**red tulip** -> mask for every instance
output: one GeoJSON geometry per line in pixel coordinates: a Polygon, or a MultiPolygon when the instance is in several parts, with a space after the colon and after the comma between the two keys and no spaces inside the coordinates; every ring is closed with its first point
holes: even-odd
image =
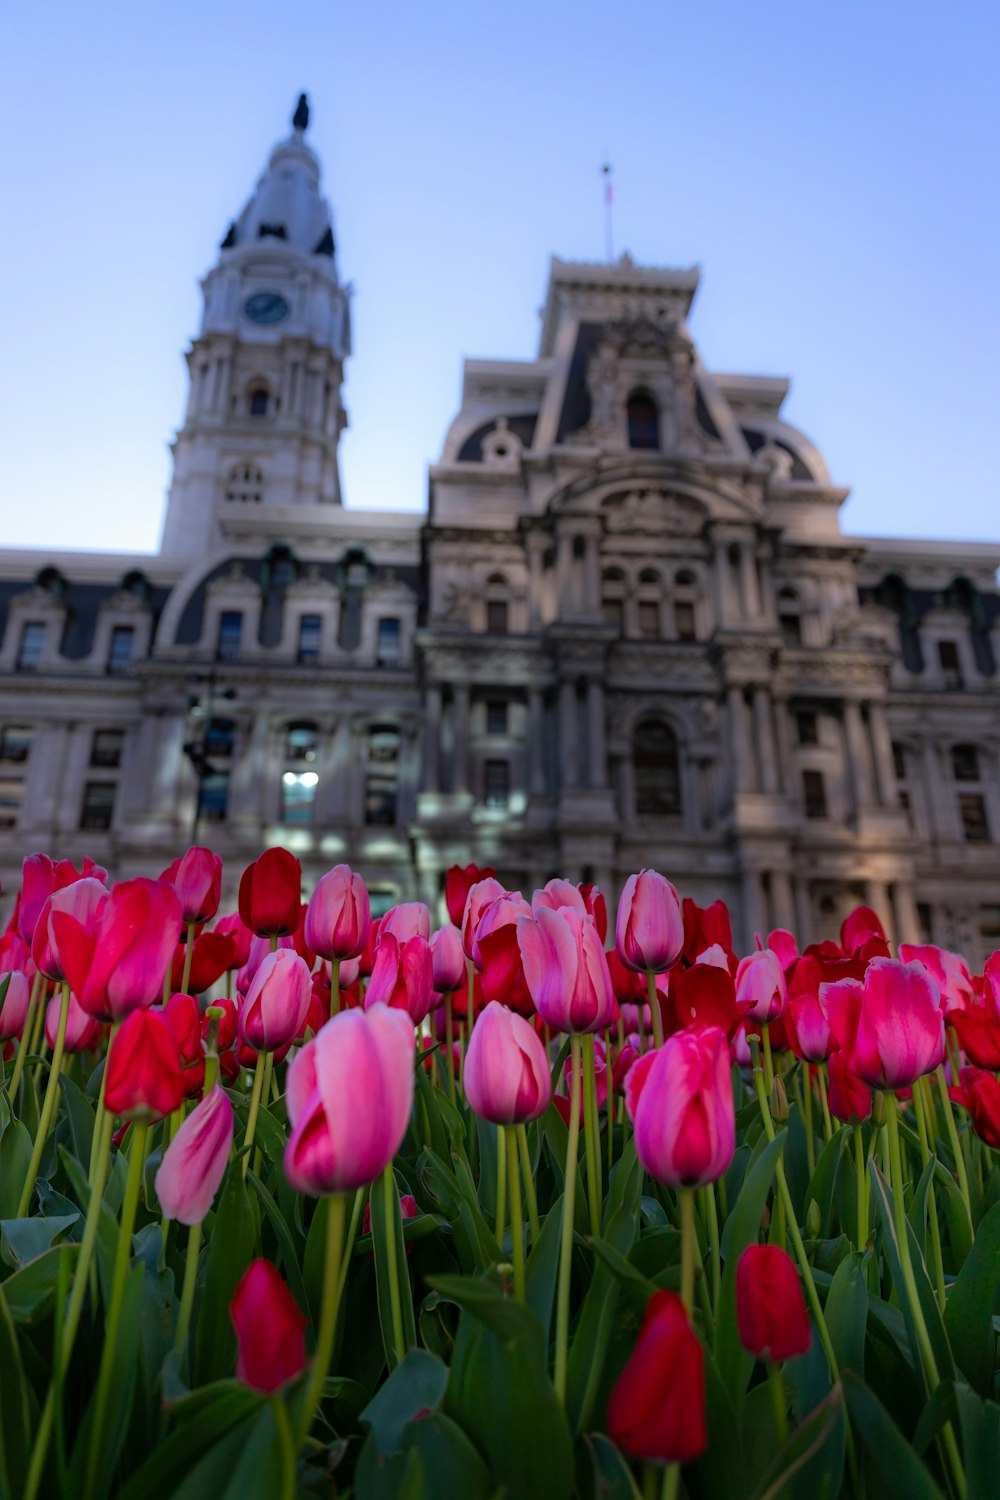
{"type": "Polygon", "coordinates": [[[437,929],[432,935],[430,941],[432,961],[432,979],[434,991],[447,994],[459,988],[466,982],[466,962],[460,934],[456,927],[450,924],[437,929]]]}
{"type": "Polygon", "coordinates": [[[503,1125],[530,1122],[545,1112],[551,1093],[549,1065],[545,1050],[532,1026],[523,1018],[494,1000],[479,1015],[469,1040],[462,1079],[464,1091],[471,1107],[481,1118],[503,1125]]]}
{"type": "Polygon", "coordinates": [[[376,954],[374,966],[365,996],[365,1011],[380,1004],[406,1011],[415,1026],[421,1024],[430,1010],[433,988],[433,969],[430,945],[422,936],[415,935],[401,942],[383,929],[376,954]]]}
{"type": "Polygon", "coordinates": [[[645,1169],[660,1182],[675,1187],[702,1186],[719,1178],[729,1166],[735,1150],[735,1121],[728,1042],[725,1035],[717,1026],[701,1030],[674,1033],[661,1048],[647,1053],[634,1064],[626,1078],[626,1104],[634,1125],[635,1149],[645,1169]]]}
{"type": "Polygon", "coordinates": [[[859,1124],[871,1115],[872,1101],[870,1088],[852,1073],[842,1052],[834,1051],[830,1056],[828,1064],[828,1104],[833,1116],[844,1123],[852,1125],[859,1124]]]}
{"type": "Polygon", "coordinates": [[[689,1463],[705,1451],[707,1444],[703,1350],[691,1327],[680,1298],[672,1291],[661,1291],[650,1297],[637,1343],[614,1388],[607,1409],[607,1431],[612,1440],[630,1457],[664,1463],[689,1463]]]}
{"type": "Polygon", "coordinates": [[[785,1251],[778,1246],[752,1243],[745,1248],[737,1264],[735,1289],[738,1330],[742,1346],[755,1357],[778,1362],[807,1353],[811,1339],[809,1319],[796,1267],[785,1251]]]}
{"type": "Polygon", "coordinates": [[[699,962],[687,970],[677,965],[669,971],[669,1004],[665,1018],[665,1030],[670,1032],[715,1026],[732,1035],[746,1007],[737,1008],[734,983],[727,968],[721,968],[714,964],[699,962]]]}
{"type": "Polygon", "coordinates": [[[414,1085],[414,1031],[407,1013],[379,1004],[371,1010],[345,1010],[325,1024],[315,1038],[298,1052],[286,1074],[286,1103],[292,1131],[283,1159],[286,1177],[295,1190],[315,1197],[345,1191],[369,1184],[380,1176],[401,1145],[410,1119],[414,1085]]]}
{"type": "Polygon", "coordinates": [[[717,900],[704,909],[700,908],[692,899],[685,897],[682,903],[684,930],[683,959],[690,965],[704,949],[716,944],[720,945],[728,955],[733,955],[733,938],[731,920],[726,903],[717,900]]]}
{"type": "Polygon", "coordinates": [[[995,1149],[1000,1148],[1000,1084],[992,1072],[974,1067],[964,1067],[959,1071],[959,1085],[953,1085],[949,1092],[954,1101],[970,1112],[974,1131],[986,1144],[995,1149]]]}
{"type": "Polygon", "coordinates": [[[798,1058],[814,1063],[825,1062],[836,1045],[817,993],[802,993],[789,1000],[784,1016],[785,1030],[791,1049],[798,1058]]]}
{"type": "Polygon", "coordinates": [[[484,908],[478,926],[474,943],[475,962],[481,967],[482,1000],[486,1003],[498,1001],[524,1016],[533,1015],[534,1005],[525,975],[518,937],[517,920],[519,916],[530,915],[531,909],[519,893],[498,897],[484,908]]]}
{"type": "Polygon", "coordinates": [[[301,865],[297,858],[284,848],[274,847],[266,850],[244,871],[239,888],[239,914],[245,925],[259,936],[278,936],[294,933],[300,922],[301,865]]]}
{"type": "Polygon", "coordinates": [[[849,979],[820,986],[820,1003],[851,1071],[874,1088],[896,1090],[938,1067],[944,1056],[944,1026],[938,987],[922,963],[905,963],[878,957],[868,963],[863,983],[849,979]]]}
{"type": "MultiPolygon", "coordinates": [[[[420,1210],[413,1195],[407,1194],[400,1194],[399,1200],[401,1219],[405,1222],[419,1216],[420,1210]]],[[[366,1203],[361,1224],[361,1235],[372,1234],[372,1220],[370,1203],[366,1203]]],[[[412,1251],[412,1244],[407,1244],[405,1254],[410,1255],[412,1251]]]]}
{"type": "Polygon", "coordinates": [[[952,1009],[946,1017],[955,1032],[962,1050],[972,1064],[995,1071],[1000,1070],[1000,1023],[993,999],[969,1005],[965,1010],[952,1009]]]}
{"type": "Polygon", "coordinates": [[[683,949],[684,927],[680,899],[674,886],[660,874],[651,870],[643,870],[628,877],[619,902],[616,926],[616,949],[620,958],[629,967],[638,971],[663,972],[675,962],[683,949]]]}
{"type": "Polygon", "coordinates": [[[736,1002],[747,1002],[749,1007],[746,1013],[748,1018],[763,1023],[773,1021],[783,1013],[787,1002],[787,992],[784,971],[779,957],[771,949],[761,949],[740,960],[736,974],[736,1002]]]}
{"type": "Polygon", "coordinates": [[[632,1067],[641,1055],[635,1046],[628,1043],[619,1051],[613,1065],[612,1075],[613,1089],[616,1094],[623,1094],[626,1086],[627,1077],[632,1067]]]}
{"type": "MultiPolygon", "coordinates": [[[[217,927],[214,931],[201,933],[194,938],[188,982],[188,992],[194,995],[205,993],[228,970],[236,966],[236,944],[234,938],[220,931],[217,927]]],[[[182,983],[186,957],[186,944],[182,942],[175,949],[171,964],[171,990],[179,990],[182,983]]]]}
{"type": "Polygon", "coordinates": [[[309,900],[305,922],[305,938],[311,948],[323,958],[344,960],[357,957],[363,952],[372,925],[368,891],[363,879],[345,864],[340,864],[320,878],[309,900]]]}
{"type": "Polygon", "coordinates": [[[41,910],[50,895],[81,879],[92,878],[102,885],[106,885],[108,872],[88,858],[82,861],[82,869],[79,873],[69,860],[54,861],[41,852],[25,856],[22,868],[22,884],[17,913],[17,931],[24,942],[30,946],[41,910]]]}
{"type": "Polygon", "coordinates": [[[902,943],[898,946],[900,959],[907,964],[914,961],[921,963],[931,975],[940,992],[945,1013],[963,1009],[975,1000],[975,991],[971,975],[966,961],[960,954],[932,945],[917,945],[902,943]]]}
{"type": "Polygon", "coordinates": [[[873,939],[880,944],[885,944],[885,933],[881,921],[872,908],[865,906],[858,906],[844,919],[840,929],[840,946],[845,955],[854,956],[873,939]]]}
{"type": "Polygon", "coordinates": [[[53,913],[59,912],[71,916],[87,930],[95,929],[99,913],[108,899],[107,889],[96,878],[79,879],[53,892],[44,902],[37,918],[32,939],[32,959],[37,969],[47,978],[60,982],[67,978],[54,945],[51,921],[53,913]]]}
{"type": "Polygon", "coordinates": [[[768,935],[766,947],[775,954],[786,974],[795,963],[799,956],[798,945],[793,933],[785,929],[774,929],[768,935]]]}
{"type": "Polygon", "coordinates": [[[234,1122],[232,1104],[223,1089],[216,1084],[182,1123],[167,1149],[156,1174],[155,1189],[164,1217],[189,1225],[200,1223],[208,1213],[225,1172],[233,1139],[234,1122]]]}
{"type": "Polygon", "coordinates": [[[167,1115],[180,1107],[184,1094],[180,1054],[175,1035],[161,1012],[141,1008],[130,1013],[122,1024],[110,1047],[107,1058],[105,1104],[109,1113],[128,1119],[148,1122],[167,1115]]]}
{"type": "Polygon", "coordinates": [[[18,969],[0,973],[0,1043],[21,1036],[26,1020],[30,996],[31,986],[26,975],[18,969]]]}
{"type": "Polygon", "coordinates": [[[542,1021],[556,1031],[579,1033],[604,1031],[617,1020],[619,1011],[612,987],[606,957],[592,918],[571,908],[563,908],[557,911],[541,908],[532,916],[520,916],[517,921],[517,937],[527,986],[542,1021]]]}
{"type": "Polygon", "coordinates": [[[178,897],[184,922],[199,925],[213,918],[217,913],[220,899],[223,862],[221,857],[205,847],[193,846],[184,855],[173,861],[161,875],[160,879],[173,887],[178,897]]]}
{"type": "Polygon", "coordinates": [[[83,1008],[100,1021],[117,1021],[159,999],[183,923],[178,898],[171,887],[150,879],[139,878],[115,884],[93,923],[88,925],[55,908],[59,897],[54,897],[49,925],[57,957],[72,988],[83,1008]]]}
{"type": "Polygon", "coordinates": [[[213,929],[213,935],[219,935],[231,938],[234,944],[234,953],[228,967],[234,969],[242,968],[247,962],[251,943],[254,935],[237,912],[218,918],[213,929]]]}
{"type": "Polygon", "coordinates": [[[174,1033],[181,1056],[185,1091],[187,1098],[201,1093],[204,1081],[204,1054],[202,1034],[202,1019],[198,1004],[192,995],[183,993],[173,993],[163,1010],[164,1016],[174,1033]]]}
{"type": "Polygon", "coordinates": [[[470,864],[463,868],[457,865],[451,867],[446,871],[445,886],[445,900],[450,920],[455,927],[461,929],[467,900],[470,889],[480,881],[496,876],[496,870],[491,867],[479,867],[474,864],[470,864]]]}
{"type": "Polygon", "coordinates": [[[309,1007],[312,991],[312,979],[307,965],[297,954],[288,949],[280,949],[266,955],[260,964],[239,1011],[239,1034],[241,1042],[257,1051],[277,1051],[300,1035],[309,1007]]]}
{"type": "Polygon", "coordinates": [[[236,1367],[236,1377],[252,1389],[270,1395],[301,1374],[306,1364],[305,1337],[306,1320],[277,1269],[268,1260],[256,1259],[251,1263],[237,1287],[230,1305],[230,1315],[236,1334],[238,1349],[236,1367]]]}

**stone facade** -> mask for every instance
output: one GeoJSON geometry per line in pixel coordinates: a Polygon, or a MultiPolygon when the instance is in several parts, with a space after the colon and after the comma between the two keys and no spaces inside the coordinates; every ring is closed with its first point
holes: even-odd
{"type": "Polygon", "coordinates": [[[552,261],[537,358],[526,361],[467,360],[461,409],[431,470],[427,517],[344,509],[337,462],[350,317],[316,159],[298,127],[277,149],[204,282],[203,324],[189,352],[190,400],[178,438],[163,546],[156,557],[15,551],[0,554],[0,874],[9,890],[28,849],[93,854],[119,875],[156,872],[194,837],[220,850],[234,874],[267,843],[281,842],[301,855],[308,883],[341,859],[363,870],[379,906],[414,895],[435,902],[448,864],[476,859],[527,891],[556,872],[615,891],[631,870],[651,864],[698,900],[728,899],[741,942],[774,925],[821,937],[859,900],[875,904],[898,939],[937,941],[979,958],[1000,943],[1000,692],[997,685],[1000,546],[845,537],[837,519],[844,498],[812,442],[781,419],[786,380],[708,372],[687,330],[698,271],[552,261]]]}

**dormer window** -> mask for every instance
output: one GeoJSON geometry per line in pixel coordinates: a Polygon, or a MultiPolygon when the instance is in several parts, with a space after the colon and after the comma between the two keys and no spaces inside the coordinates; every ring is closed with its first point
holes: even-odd
{"type": "Polygon", "coordinates": [[[627,404],[628,441],[630,449],[643,450],[656,450],[660,448],[659,431],[659,415],[656,403],[646,392],[635,392],[630,397],[627,404]]]}

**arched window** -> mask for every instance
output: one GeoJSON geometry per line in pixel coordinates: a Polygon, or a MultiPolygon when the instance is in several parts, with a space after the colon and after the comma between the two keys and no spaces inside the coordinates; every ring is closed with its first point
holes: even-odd
{"type": "Polygon", "coordinates": [[[249,388],[247,394],[247,411],[249,416],[256,418],[266,417],[270,409],[270,395],[267,385],[262,381],[256,381],[249,388]]]}
{"type": "Polygon", "coordinates": [[[676,736],[670,726],[659,719],[645,719],[636,727],[633,738],[633,759],[635,794],[635,809],[638,816],[677,816],[681,810],[679,754],[676,736]]]}
{"type": "Polygon", "coordinates": [[[261,470],[255,463],[236,465],[230,472],[226,483],[225,497],[226,503],[251,504],[261,503],[263,492],[263,475],[261,470]]]}
{"type": "Polygon", "coordinates": [[[506,633],[509,629],[509,588],[506,578],[501,574],[491,574],[486,581],[486,630],[491,633],[506,633]]]}
{"type": "Polygon", "coordinates": [[[295,583],[299,572],[299,565],[294,553],[286,544],[278,543],[270,547],[263,560],[261,575],[261,585],[264,590],[273,589],[282,590],[295,583]]]}
{"type": "Polygon", "coordinates": [[[659,417],[657,405],[651,396],[644,392],[634,392],[629,398],[627,405],[628,439],[630,448],[640,450],[655,450],[660,447],[659,432],[659,417]]]}

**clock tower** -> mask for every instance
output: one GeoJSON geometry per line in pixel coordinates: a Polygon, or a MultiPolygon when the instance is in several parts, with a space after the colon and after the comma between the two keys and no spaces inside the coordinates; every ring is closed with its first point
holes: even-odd
{"type": "Polygon", "coordinates": [[[166,555],[202,557],[229,536],[282,534],[306,507],[341,505],[337,441],[348,420],[341,401],[344,361],[350,350],[349,294],[338,279],[332,217],[320,188],[320,164],[306,140],[310,109],[303,94],[293,116],[291,135],[274,149],[255,190],[222,241],[217,263],[202,282],[203,310],[200,330],[186,356],[191,383],[185,421],[173,444],[173,469],[161,550],[166,555]]]}

